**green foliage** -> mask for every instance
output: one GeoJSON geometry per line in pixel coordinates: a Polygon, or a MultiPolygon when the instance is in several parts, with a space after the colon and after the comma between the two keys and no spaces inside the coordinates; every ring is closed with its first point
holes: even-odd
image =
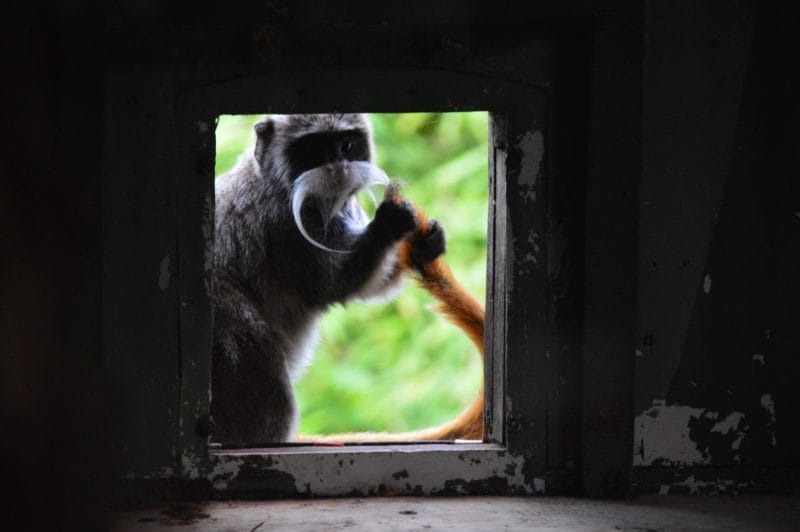
{"type": "MultiPolygon", "coordinates": [[[[402,431],[434,425],[450,419],[471,402],[483,376],[479,355],[464,334],[431,309],[432,298],[409,280],[396,300],[379,304],[355,303],[333,308],[321,322],[321,340],[306,376],[296,385],[301,415],[300,433],[313,434],[360,431],[402,431]]],[[[484,300],[488,192],[487,113],[409,113],[372,115],[377,154],[376,162],[391,177],[406,182],[403,193],[442,223],[447,235],[447,260],[459,281],[480,299],[484,300]]],[[[259,116],[221,116],[217,129],[217,176],[231,168],[244,148],[253,142],[252,127],[259,116]]]]}

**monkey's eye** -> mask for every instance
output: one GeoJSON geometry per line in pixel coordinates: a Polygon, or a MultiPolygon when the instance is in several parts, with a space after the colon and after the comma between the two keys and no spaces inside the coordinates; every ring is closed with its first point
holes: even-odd
{"type": "Polygon", "coordinates": [[[347,139],[342,142],[340,149],[341,153],[344,155],[350,154],[352,152],[354,145],[353,141],[349,139],[347,139]]]}

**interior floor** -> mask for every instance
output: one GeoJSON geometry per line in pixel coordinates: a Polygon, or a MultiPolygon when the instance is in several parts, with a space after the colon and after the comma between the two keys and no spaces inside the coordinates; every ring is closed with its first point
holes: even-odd
{"type": "Polygon", "coordinates": [[[359,498],[269,501],[239,501],[165,505],[136,508],[116,514],[113,530],[160,530],[165,527],[175,530],[214,530],[260,531],[271,530],[313,531],[346,529],[354,531],[395,530],[445,530],[450,529],[484,531],[496,530],[610,530],[650,531],[663,530],[800,530],[800,496],[661,496],[653,495],[618,501],[552,497],[526,498],[498,497],[427,497],[359,498]]]}

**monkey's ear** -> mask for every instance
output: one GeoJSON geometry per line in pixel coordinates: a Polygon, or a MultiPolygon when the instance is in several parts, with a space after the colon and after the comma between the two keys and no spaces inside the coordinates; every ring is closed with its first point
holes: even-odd
{"type": "Polygon", "coordinates": [[[257,137],[254,153],[256,160],[263,164],[267,150],[274,136],[275,128],[275,124],[274,120],[267,118],[255,124],[254,127],[257,137]]]}

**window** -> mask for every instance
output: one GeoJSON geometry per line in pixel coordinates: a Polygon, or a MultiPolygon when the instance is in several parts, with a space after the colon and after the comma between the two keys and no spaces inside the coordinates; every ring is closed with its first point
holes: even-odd
{"type": "MultiPolygon", "coordinates": [[[[457,416],[473,399],[483,379],[482,358],[465,334],[432,308],[432,297],[409,278],[394,299],[366,302],[358,300],[332,307],[321,320],[319,342],[314,351],[313,361],[295,387],[300,415],[299,434],[318,435],[367,431],[395,433],[436,426],[457,416]]],[[[389,175],[404,182],[403,193],[423,207],[445,227],[447,236],[447,261],[459,281],[480,302],[485,301],[488,168],[487,112],[463,113],[398,113],[370,115],[376,145],[375,163],[389,175]]],[[[261,115],[224,115],[217,118],[215,176],[229,172],[245,149],[252,149],[255,136],[253,126],[261,115]]],[[[371,217],[376,207],[364,192],[358,198],[371,217]]],[[[374,191],[379,202],[381,189],[374,191]]]]}
{"type": "Polygon", "coordinates": [[[179,282],[181,371],[180,454],[185,479],[204,481],[209,487],[231,493],[342,495],[350,493],[536,493],[544,490],[546,420],[546,392],[542,375],[550,345],[546,314],[545,202],[545,90],[494,78],[464,74],[388,68],[373,68],[369,74],[401,89],[394,93],[371,91],[368,83],[355,83],[364,73],[341,68],[245,78],[192,91],[179,97],[176,166],[180,182],[179,282]],[[486,385],[485,442],[465,445],[376,446],[345,448],[275,448],[250,451],[210,451],[207,424],[211,333],[211,316],[207,288],[211,271],[210,254],[213,244],[213,199],[214,119],[223,114],[325,112],[407,112],[433,109],[441,112],[489,109],[489,226],[485,379],[486,385]],[[315,94],[318,79],[326,79],[325,90],[315,94]]]}

